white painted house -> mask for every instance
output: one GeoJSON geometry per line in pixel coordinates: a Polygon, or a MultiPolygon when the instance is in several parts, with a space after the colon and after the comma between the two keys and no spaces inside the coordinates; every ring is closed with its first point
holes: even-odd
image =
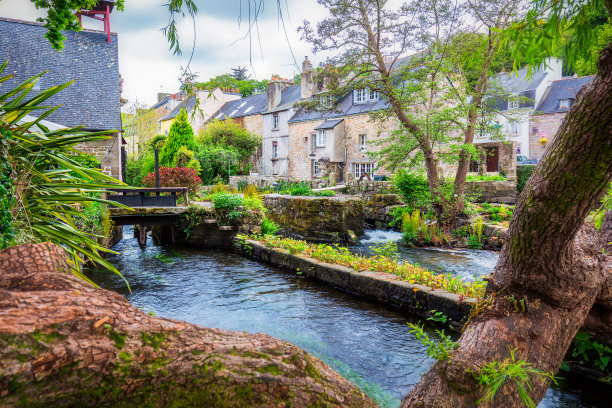
{"type": "MultiPolygon", "coordinates": [[[[510,73],[500,73],[489,79],[492,87],[497,87],[508,96],[497,100],[497,111],[493,120],[495,126],[506,140],[516,142],[518,155],[531,157],[529,140],[530,134],[530,124],[531,116],[535,113],[535,109],[540,103],[547,89],[554,81],[562,79],[562,61],[555,58],[549,58],[546,66],[534,71],[530,78],[526,68],[510,73]]],[[[475,143],[489,142],[493,138],[491,134],[475,134],[475,143]]]]}

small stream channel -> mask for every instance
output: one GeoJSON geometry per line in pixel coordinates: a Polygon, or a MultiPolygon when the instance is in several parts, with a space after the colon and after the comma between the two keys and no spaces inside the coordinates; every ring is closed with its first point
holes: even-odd
{"type": "MultiPolygon", "coordinates": [[[[124,294],[132,304],[161,316],[184,320],[198,325],[241,331],[266,333],[297,345],[323,360],[341,374],[355,383],[383,407],[397,408],[400,400],[419,380],[433,362],[426,354],[425,349],[410,333],[406,323],[416,320],[393,309],[347,294],[311,280],[226,252],[153,246],[150,240],[142,251],[126,227],[123,240],[113,248],[122,253],[108,258],[130,282],[132,291],[130,295],[120,279],[111,274],[93,270],[89,272],[90,277],[103,287],[124,294]]],[[[609,398],[604,395],[610,388],[573,378],[549,389],[539,408],[609,408],[609,398]]],[[[464,276],[489,273],[494,265],[495,253],[486,256],[464,252],[411,249],[402,252],[402,256],[423,266],[438,265],[451,267],[453,272],[464,276]]],[[[366,252],[369,242],[367,237],[360,248],[366,252]]],[[[375,240],[376,232],[369,237],[375,240]]]]}

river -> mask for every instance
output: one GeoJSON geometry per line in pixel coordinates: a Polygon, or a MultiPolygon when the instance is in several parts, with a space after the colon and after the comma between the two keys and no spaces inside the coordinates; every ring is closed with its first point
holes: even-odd
{"type": "MultiPolygon", "coordinates": [[[[239,331],[262,332],[288,341],[319,357],[342,375],[355,383],[383,407],[397,408],[400,400],[419,380],[434,361],[426,356],[425,348],[409,332],[408,323],[416,320],[397,310],[339,291],[315,281],[256,262],[228,252],[194,249],[177,249],[153,246],[149,239],[148,246],[142,251],[127,228],[124,239],[113,248],[122,253],[108,258],[130,282],[132,293],[128,292],[123,282],[112,274],[89,270],[90,277],[101,286],[124,294],[133,305],[161,316],[184,320],[198,325],[239,331]]],[[[608,408],[609,399],[603,395],[610,387],[574,379],[550,388],[539,408],[608,408]]],[[[495,264],[491,261],[483,268],[481,255],[436,250],[436,264],[451,263],[461,273],[474,275],[473,270],[483,270],[482,275],[495,264]],[[460,267],[455,265],[457,255],[463,259],[460,267]]],[[[411,249],[401,257],[420,257],[422,266],[428,266],[425,259],[432,259],[432,253],[411,249]]],[[[367,238],[361,249],[367,250],[367,238]]]]}

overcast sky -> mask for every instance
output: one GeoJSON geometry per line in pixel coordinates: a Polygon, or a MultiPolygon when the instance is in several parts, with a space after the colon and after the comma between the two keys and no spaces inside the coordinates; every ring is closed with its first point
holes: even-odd
{"type": "MultiPolygon", "coordinates": [[[[326,10],[317,4],[316,0],[287,0],[288,10],[284,6],[285,0],[281,0],[289,43],[278,20],[277,0],[265,0],[265,7],[259,21],[261,49],[255,34],[250,47],[248,37],[244,39],[248,26],[248,2],[254,0],[195,0],[199,10],[195,24],[196,41],[195,52],[191,65],[193,71],[198,73],[201,81],[220,74],[228,73],[232,67],[246,66],[255,79],[269,79],[273,73],[290,78],[300,70],[294,64],[291,48],[299,67],[306,54],[317,66],[324,56],[313,56],[310,45],[299,40],[297,29],[305,17],[314,23],[326,16],[326,10]],[[242,5],[242,24],[238,23],[242,5]]],[[[155,103],[157,92],[176,92],[179,85],[178,78],[181,66],[185,66],[191,52],[193,41],[193,22],[189,17],[182,20],[179,24],[183,54],[180,58],[168,51],[168,44],[160,29],[167,23],[168,13],[165,4],[168,0],[125,0],[125,11],[111,13],[111,30],[119,34],[119,68],[124,79],[123,96],[131,101],[137,100],[149,104],[155,103]]],[[[33,21],[42,14],[28,0],[0,0],[0,16],[33,21]]],[[[84,17],[84,28],[102,29],[102,23],[84,17]]]]}

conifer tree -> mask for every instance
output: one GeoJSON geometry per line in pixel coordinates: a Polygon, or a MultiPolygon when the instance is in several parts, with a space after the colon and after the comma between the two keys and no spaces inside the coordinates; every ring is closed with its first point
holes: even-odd
{"type": "Polygon", "coordinates": [[[171,126],[169,132],[167,141],[161,151],[160,158],[160,165],[165,166],[172,166],[176,154],[183,145],[190,150],[194,150],[195,146],[195,142],[193,129],[189,123],[186,111],[182,109],[171,126]]]}

